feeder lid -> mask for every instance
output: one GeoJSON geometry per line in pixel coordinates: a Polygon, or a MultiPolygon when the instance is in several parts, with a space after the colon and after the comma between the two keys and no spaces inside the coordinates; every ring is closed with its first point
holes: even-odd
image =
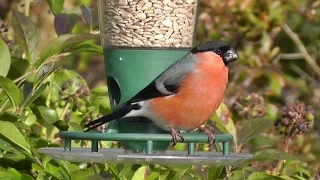
{"type": "Polygon", "coordinates": [[[71,162],[85,162],[108,163],[117,163],[140,164],[155,164],[188,165],[230,165],[230,164],[234,165],[245,162],[245,161],[254,157],[250,154],[236,153],[231,153],[228,157],[219,152],[212,152],[196,151],[194,155],[188,155],[188,151],[174,151],[170,150],[164,151],[156,151],[152,154],[148,155],[144,152],[127,152],[123,149],[99,149],[99,152],[91,152],[91,149],[87,148],[73,148],[72,151],[66,151],[62,148],[42,148],[38,150],[42,153],[44,153],[53,158],[70,161],[71,162]]]}

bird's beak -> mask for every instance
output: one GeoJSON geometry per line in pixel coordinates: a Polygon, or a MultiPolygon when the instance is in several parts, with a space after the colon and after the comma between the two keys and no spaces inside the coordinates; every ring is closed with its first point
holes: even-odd
{"type": "Polygon", "coordinates": [[[237,60],[238,59],[238,55],[235,50],[235,49],[232,48],[226,52],[223,57],[223,58],[225,62],[225,64],[229,64],[229,63],[237,60]]]}

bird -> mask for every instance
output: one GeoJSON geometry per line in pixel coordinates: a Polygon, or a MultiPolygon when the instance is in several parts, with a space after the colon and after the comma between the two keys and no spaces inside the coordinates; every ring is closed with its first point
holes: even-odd
{"type": "MultiPolygon", "coordinates": [[[[191,131],[203,126],[208,121],[218,108],[222,102],[227,88],[229,67],[230,63],[238,59],[238,55],[235,49],[230,46],[226,43],[218,41],[210,41],[200,44],[192,48],[180,59],[167,68],[167,69],[144,88],[129,100],[121,105],[120,108],[112,113],[92,121],[85,125],[85,132],[92,130],[101,125],[120,118],[137,117],[145,117],[152,121],[157,126],[169,132],[172,135],[174,146],[179,138],[184,141],[181,131],[191,131]]],[[[204,129],[204,132],[208,137],[209,144],[214,144],[215,136],[209,129],[204,129]]]]}

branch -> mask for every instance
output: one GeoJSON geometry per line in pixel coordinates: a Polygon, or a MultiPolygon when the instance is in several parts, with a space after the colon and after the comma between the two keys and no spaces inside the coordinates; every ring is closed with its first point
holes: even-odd
{"type": "Polygon", "coordinates": [[[287,34],[294,42],[298,48],[301,53],[302,56],[311,67],[318,76],[320,76],[320,69],[319,67],[313,58],[310,56],[305,47],[302,43],[297,34],[292,31],[290,27],[286,24],[285,23],[282,27],[282,28],[287,34]]]}

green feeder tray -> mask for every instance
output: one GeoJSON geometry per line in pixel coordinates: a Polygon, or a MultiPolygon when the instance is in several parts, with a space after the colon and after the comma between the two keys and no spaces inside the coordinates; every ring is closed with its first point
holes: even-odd
{"type": "Polygon", "coordinates": [[[240,163],[252,158],[252,155],[238,153],[236,154],[230,153],[229,145],[233,138],[231,134],[217,134],[215,143],[222,143],[222,152],[213,152],[195,151],[195,143],[208,143],[208,136],[198,133],[181,133],[184,137],[184,141],[178,141],[181,143],[188,143],[188,151],[159,150],[155,150],[154,147],[155,142],[165,142],[169,143],[173,140],[170,134],[154,134],[132,133],[94,133],[72,132],[62,132],[58,134],[60,138],[64,139],[65,143],[64,148],[41,148],[39,151],[48,155],[53,158],[75,162],[87,162],[110,163],[130,163],[153,164],[164,164],[187,165],[194,164],[205,165],[203,164],[212,165],[223,165],[240,163]],[[142,151],[137,151],[126,149],[109,149],[107,148],[99,149],[98,142],[101,141],[111,141],[134,142],[138,142],[145,145],[142,151]],[[91,141],[91,148],[71,148],[71,140],[87,140],[91,141]]]}

